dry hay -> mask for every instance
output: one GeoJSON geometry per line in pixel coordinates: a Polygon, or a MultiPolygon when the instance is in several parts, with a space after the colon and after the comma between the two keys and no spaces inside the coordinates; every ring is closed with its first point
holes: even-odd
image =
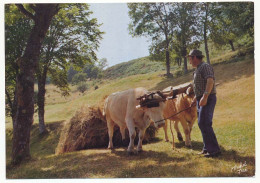
{"type": "MultiPolygon", "coordinates": [[[[108,131],[106,122],[102,114],[102,109],[98,107],[83,107],[78,111],[77,111],[73,117],[68,121],[64,125],[60,137],[58,145],[56,149],[56,154],[58,154],[86,149],[94,148],[107,147],[108,143],[108,131]]],[[[122,141],[121,134],[118,126],[116,124],[114,130],[113,142],[115,147],[127,146],[129,142],[129,137],[128,130],[126,130],[126,140],[122,141]]],[[[146,131],[143,143],[147,143],[155,137],[157,130],[152,124],[146,131]]],[[[138,129],[137,134],[135,141],[136,144],[138,141],[138,129]]]]}

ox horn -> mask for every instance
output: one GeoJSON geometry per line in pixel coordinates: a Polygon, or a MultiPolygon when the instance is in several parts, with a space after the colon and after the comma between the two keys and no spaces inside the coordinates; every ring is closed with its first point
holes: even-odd
{"type": "Polygon", "coordinates": [[[140,109],[141,107],[141,105],[137,105],[136,108],[136,109],[140,109]]]}

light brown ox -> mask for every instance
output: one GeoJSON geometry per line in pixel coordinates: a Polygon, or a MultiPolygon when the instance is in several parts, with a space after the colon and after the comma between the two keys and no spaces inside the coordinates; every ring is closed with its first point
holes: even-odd
{"type": "MultiPolygon", "coordinates": [[[[185,134],[185,145],[189,147],[191,147],[191,140],[190,136],[192,128],[197,117],[197,112],[196,105],[192,105],[194,106],[187,110],[184,109],[191,107],[190,106],[194,97],[194,94],[192,86],[190,85],[187,90],[186,93],[178,94],[176,98],[169,100],[166,101],[165,106],[163,113],[165,119],[168,118],[166,121],[164,128],[165,138],[166,141],[168,141],[167,129],[167,125],[168,121],[173,121],[174,123],[174,127],[178,135],[177,136],[179,140],[179,141],[183,141],[182,136],[178,127],[178,123],[181,122],[182,127],[185,134]],[[186,110],[182,112],[174,116],[172,116],[182,110],[186,110]]],[[[175,148],[174,137],[173,135],[172,139],[173,139],[172,145],[173,149],[175,148]]],[[[168,88],[164,89],[165,91],[169,90],[169,86],[168,88]]]]}

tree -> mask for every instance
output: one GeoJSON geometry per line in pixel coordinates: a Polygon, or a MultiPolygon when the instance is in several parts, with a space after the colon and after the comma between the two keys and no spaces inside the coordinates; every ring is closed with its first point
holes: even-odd
{"type": "Polygon", "coordinates": [[[108,62],[106,58],[101,58],[103,59],[98,60],[97,65],[97,67],[101,69],[103,71],[107,66],[108,68],[108,62]]]}
{"type": "Polygon", "coordinates": [[[210,37],[214,44],[218,47],[228,44],[230,44],[232,51],[235,51],[234,45],[233,43],[236,37],[237,31],[235,27],[233,25],[232,19],[228,18],[228,17],[223,9],[227,4],[224,7],[223,5],[219,3],[219,5],[218,3],[213,11],[213,17],[210,23],[209,22],[210,32],[210,37]]]}
{"type": "Polygon", "coordinates": [[[31,20],[28,18],[23,16],[19,11],[17,7],[13,4],[6,4],[5,7],[5,78],[6,110],[6,115],[12,117],[12,121],[14,122],[16,111],[17,104],[16,91],[16,76],[18,75],[19,69],[16,61],[21,56],[25,49],[27,40],[30,33],[32,27],[31,20]]]}
{"type": "Polygon", "coordinates": [[[88,17],[93,13],[89,9],[89,4],[62,4],[59,12],[52,22],[43,44],[40,60],[37,73],[38,83],[38,105],[39,127],[40,133],[44,133],[46,131],[44,117],[45,87],[47,75],[48,73],[55,85],[62,91],[62,95],[68,95],[69,89],[67,77],[67,71],[70,65],[81,69],[88,62],[93,62],[97,61],[96,54],[95,52],[99,45],[99,41],[103,32],[99,31],[100,24],[97,23],[97,19],[88,17]]]}
{"type": "Polygon", "coordinates": [[[33,20],[34,24],[29,36],[26,46],[21,58],[17,59],[19,71],[17,75],[16,86],[17,106],[16,115],[14,120],[13,131],[12,163],[18,163],[27,158],[30,157],[30,134],[31,126],[33,122],[34,106],[34,76],[37,65],[39,59],[41,46],[52,19],[59,10],[59,4],[30,4],[30,10],[26,9],[23,4],[17,4],[18,9],[27,17],[33,20]]]}
{"type": "MultiPolygon", "coordinates": [[[[170,58],[169,47],[172,37],[174,24],[170,23],[173,18],[171,12],[172,12],[171,7],[172,9],[171,3],[129,3],[128,5],[129,11],[129,15],[131,19],[131,24],[130,22],[129,27],[130,33],[134,36],[148,36],[152,38],[153,43],[153,47],[156,48],[160,47],[165,54],[166,62],[166,75],[171,77],[170,70],[170,58]]],[[[157,50],[152,48],[150,51],[157,50]]]]}
{"type": "Polygon", "coordinates": [[[229,44],[233,52],[235,49],[234,42],[239,38],[247,34],[252,38],[253,38],[254,32],[254,3],[252,2],[234,2],[236,3],[230,2],[221,3],[216,3],[216,5],[213,11],[214,15],[209,25],[210,27],[210,37],[214,43],[215,45],[219,47],[224,45],[229,44]]]}
{"type": "Polygon", "coordinates": [[[81,92],[82,93],[84,93],[89,87],[87,83],[85,82],[79,82],[77,85],[77,90],[81,92]]]}
{"type": "Polygon", "coordinates": [[[201,16],[201,21],[203,29],[203,35],[205,50],[207,61],[207,63],[211,64],[210,63],[209,53],[208,46],[208,42],[209,24],[211,17],[211,10],[214,9],[214,3],[211,3],[206,2],[202,3],[200,3],[197,5],[201,7],[199,7],[200,14],[201,12],[200,18],[201,16]]]}
{"type": "Polygon", "coordinates": [[[199,47],[198,46],[200,42],[200,33],[198,28],[199,26],[197,19],[198,13],[196,6],[196,3],[172,3],[173,19],[172,17],[171,23],[173,26],[174,24],[173,29],[175,33],[174,39],[173,39],[175,43],[172,43],[177,47],[176,52],[179,53],[179,49],[184,60],[184,71],[185,75],[188,71],[187,66],[187,57],[186,59],[188,47],[189,48],[195,47],[199,47]]]}
{"type": "Polygon", "coordinates": [[[76,85],[77,84],[81,82],[82,82],[86,81],[87,75],[86,73],[80,72],[76,74],[75,74],[72,80],[72,84],[76,85]]]}

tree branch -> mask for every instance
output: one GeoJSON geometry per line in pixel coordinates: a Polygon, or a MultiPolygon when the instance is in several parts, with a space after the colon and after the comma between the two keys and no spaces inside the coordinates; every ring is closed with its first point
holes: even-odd
{"type": "Polygon", "coordinates": [[[30,8],[34,10],[36,13],[36,6],[32,4],[29,4],[30,8]]]}
{"type": "Polygon", "coordinates": [[[35,16],[26,10],[22,4],[15,4],[22,13],[26,16],[34,20],[35,20],[35,16]]]}

